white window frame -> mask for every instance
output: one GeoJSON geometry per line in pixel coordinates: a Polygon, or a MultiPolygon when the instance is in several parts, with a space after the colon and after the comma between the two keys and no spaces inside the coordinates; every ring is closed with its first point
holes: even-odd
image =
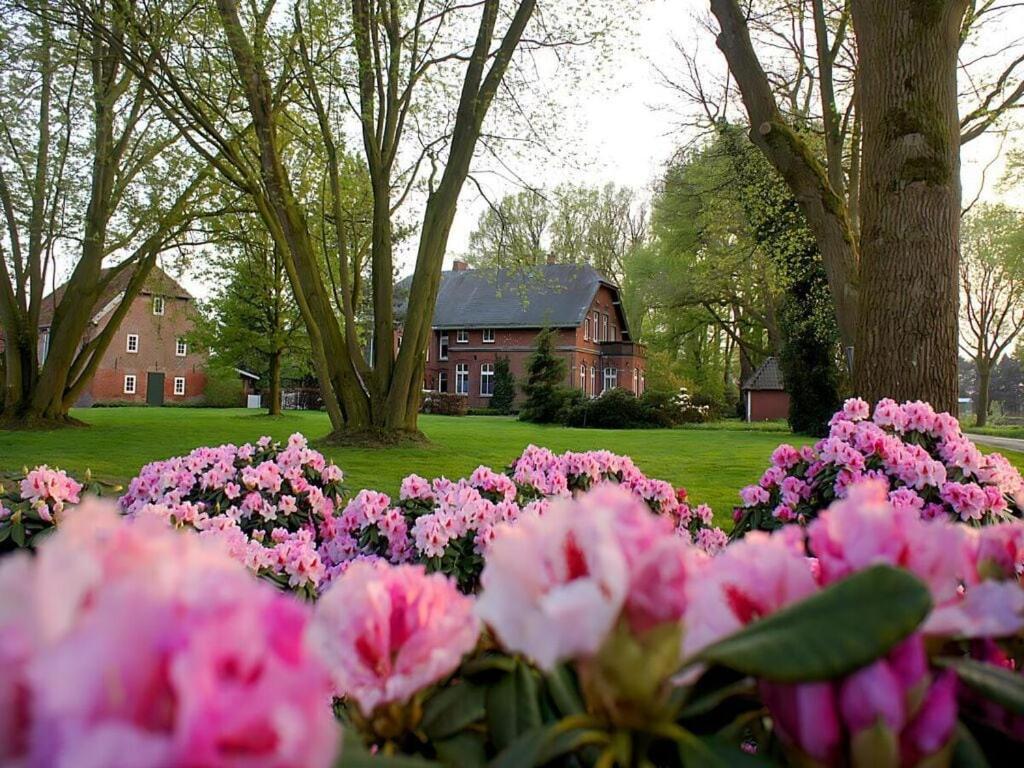
{"type": "Polygon", "coordinates": [[[580,364],[579,369],[580,383],[581,391],[584,392],[586,391],[586,368],[585,364],[580,364]]]}
{"type": "Polygon", "coordinates": [[[590,386],[588,394],[592,397],[596,395],[596,368],[593,364],[589,367],[590,379],[590,386]]]}
{"type": "Polygon", "coordinates": [[[589,312],[588,312],[585,319],[584,340],[587,341],[591,341],[591,317],[589,312]]]}
{"type": "Polygon", "coordinates": [[[597,342],[599,341],[600,319],[600,312],[596,309],[592,311],[593,322],[592,337],[592,341],[597,342]]]}
{"type": "Polygon", "coordinates": [[[469,371],[469,367],[468,363],[456,363],[455,382],[455,394],[460,395],[468,395],[470,390],[469,371]]]}
{"type": "Polygon", "coordinates": [[[186,393],[186,381],[185,377],[174,377],[173,384],[173,394],[176,396],[184,396],[186,393]]]}
{"type": "Polygon", "coordinates": [[[617,387],[618,385],[618,369],[611,367],[605,367],[603,371],[603,387],[602,392],[608,391],[617,387]],[[608,385],[610,381],[611,386],[608,385]]]}
{"type": "Polygon", "coordinates": [[[633,374],[633,388],[634,394],[638,396],[640,395],[639,386],[639,369],[634,367],[633,374]]]}
{"type": "Polygon", "coordinates": [[[469,344],[469,333],[468,329],[458,329],[456,333],[456,343],[461,344],[469,344]]]}
{"type": "Polygon", "coordinates": [[[175,355],[178,357],[187,357],[187,342],[181,338],[176,339],[175,355]]]}
{"type": "Polygon", "coordinates": [[[126,352],[129,353],[135,354],[139,352],[140,344],[140,339],[139,334],[127,334],[126,341],[126,352]],[[133,340],[134,342],[134,349],[133,346],[133,340]]]}
{"type": "Polygon", "coordinates": [[[165,299],[161,296],[153,296],[152,313],[157,316],[163,316],[165,313],[165,299]]]}
{"type": "Polygon", "coordinates": [[[602,316],[602,341],[609,341],[609,316],[606,312],[602,316]]]}
{"type": "Polygon", "coordinates": [[[447,331],[439,333],[439,361],[447,361],[449,358],[448,351],[449,353],[449,335],[447,331]]]}
{"type": "Polygon", "coordinates": [[[123,394],[137,394],[137,376],[133,374],[125,374],[123,382],[123,394]]]}
{"type": "Polygon", "coordinates": [[[496,338],[495,329],[491,328],[483,328],[482,331],[482,343],[489,344],[496,343],[496,338]]]}
{"type": "Polygon", "coordinates": [[[495,367],[493,363],[482,363],[480,366],[480,395],[483,397],[489,397],[493,396],[495,381],[495,367]],[[486,392],[485,382],[490,384],[490,392],[486,392]]]}

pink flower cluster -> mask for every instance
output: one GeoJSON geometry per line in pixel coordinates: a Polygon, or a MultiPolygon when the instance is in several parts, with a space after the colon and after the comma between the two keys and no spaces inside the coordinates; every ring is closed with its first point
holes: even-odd
{"type": "Polygon", "coordinates": [[[762,693],[787,743],[818,764],[844,763],[840,756],[858,748],[858,734],[879,724],[895,737],[885,742],[896,751],[888,764],[915,764],[947,745],[956,721],[955,684],[948,674],[928,673],[922,638],[927,636],[953,640],[1012,638],[1024,630],[1024,591],[1019,580],[1024,568],[1024,523],[1016,521],[976,529],[944,519],[925,520],[914,507],[893,505],[885,482],[871,479],[850,487],[845,499],[824,511],[808,526],[806,540],[800,528],[786,527],[771,534],[756,531],[730,546],[703,570],[700,589],[691,594],[685,620],[684,652],[688,656],[747,625],[852,574],[879,563],[909,570],[930,589],[934,607],[919,632],[884,658],[840,681],[791,686],[762,683],[762,693]]]}
{"type": "Polygon", "coordinates": [[[179,765],[279,767],[329,766],[337,752],[339,733],[328,705],[331,687],[328,672],[306,648],[309,607],[257,580],[214,543],[173,531],[145,513],[131,521],[119,516],[113,504],[90,500],[69,513],[57,532],[39,545],[37,557],[15,554],[0,563],[0,665],[0,765],[166,768],[179,765]]]}
{"type": "Polygon", "coordinates": [[[621,617],[638,634],[666,622],[680,622],[687,608],[689,588],[707,556],[675,533],[668,517],[651,515],[649,509],[625,488],[603,483],[587,494],[557,502],[549,514],[521,521],[518,525],[503,527],[491,545],[482,576],[478,612],[507,650],[525,654],[546,670],[564,660],[594,656],[621,617]]]}
{"type": "Polygon", "coordinates": [[[192,528],[204,536],[224,540],[232,554],[252,570],[285,587],[313,595],[326,573],[318,547],[343,501],[342,471],[309,446],[301,434],[293,434],[284,447],[265,436],[255,444],[197,448],[188,455],[147,464],[131,482],[120,503],[126,514],[150,513],[161,516],[174,526],[192,528]]]}
{"type": "Polygon", "coordinates": [[[452,673],[476,645],[479,634],[479,623],[473,612],[473,599],[460,593],[454,583],[442,574],[427,574],[423,566],[360,562],[354,564],[324,592],[317,603],[310,636],[312,645],[331,670],[337,696],[353,700],[368,719],[382,705],[405,704],[418,693],[452,673]]]}
{"type": "Polygon", "coordinates": [[[66,505],[79,503],[79,496],[83,486],[61,470],[52,469],[46,465],[40,465],[27,473],[20,486],[22,500],[30,503],[41,519],[47,522],[53,522],[55,516],[64,511],[66,505]]]}
{"type": "Polygon", "coordinates": [[[736,526],[734,536],[753,529],[771,530],[790,522],[806,523],[834,500],[844,498],[853,484],[870,478],[885,483],[893,507],[912,509],[924,518],[948,517],[978,526],[1020,516],[1024,499],[1024,481],[1018,471],[1000,454],[985,455],[961,432],[957,420],[948,413],[936,413],[927,403],[910,402],[900,405],[890,399],[878,402],[872,415],[865,401],[851,398],[831,420],[829,436],[814,445],[799,449],[783,444],[772,453],[772,463],[757,483],[741,490],[742,507],[735,509],[736,526]]]}
{"type": "Polygon", "coordinates": [[[790,525],[773,533],[753,532],[712,559],[674,535],[666,519],[654,517],[622,488],[602,486],[574,500],[559,502],[547,515],[500,529],[488,553],[477,610],[504,649],[526,655],[545,669],[567,659],[585,663],[601,652],[615,627],[626,627],[637,637],[669,621],[681,626],[680,658],[692,658],[709,645],[860,570],[882,563],[910,571],[930,589],[934,608],[918,631],[883,658],[841,680],[788,686],[761,680],[761,691],[785,743],[805,758],[801,764],[872,764],[852,753],[865,747],[860,735],[877,726],[887,729],[884,746],[895,751],[882,764],[916,764],[947,746],[958,716],[953,676],[931,670],[925,652],[925,637],[941,641],[1015,639],[1024,629],[1024,523],[1016,521],[976,529],[944,519],[926,520],[913,508],[893,506],[884,482],[868,481],[851,486],[846,499],[823,511],[805,531],[790,525]]]}
{"type": "Polygon", "coordinates": [[[453,576],[465,592],[475,591],[490,543],[498,526],[545,515],[553,498],[571,497],[603,483],[618,483],[652,512],[669,520],[679,535],[709,552],[718,552],[728,541],[723,531],[712,526],[712,511],[707,505],[689,506],[684,489],[676,490],[669,483],[646,477],[629,458],[602,451],[556,455],[549,450],[530,445],[514,463],[506,475],[481,465],[468,478],[452,481],[442,477],[431,481],[414,474],[402,480],[398,502],[381,492],[362,490],[328,526],[320,552],[331,578],[344,571],[353,561],[382,559],[392,563],[419,562],[453,576]]]}

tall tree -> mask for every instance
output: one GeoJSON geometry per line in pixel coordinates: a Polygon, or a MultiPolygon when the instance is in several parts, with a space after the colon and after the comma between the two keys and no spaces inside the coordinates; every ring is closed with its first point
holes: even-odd
{"type": "Polygon", "coordinates": [[[182,240],[195,213],[194,201],[205,180],[205,169],[196,170],[178,151],[176,130],[161,119],[137,78],[123,68],[118,55],[125,33],[104,2],[90,6],[95,15],[111,21],[110,36],[100,37],[80,28],[58,26],[53,19],[59,6],[43,0],[0,5],[6,52],[2,60],[0,122],[5,139],[0,147],[0,194],[5,228],[0,240],[0,321],[4,334],[2,420],[23,425],[67,423],[69,409],[85,388],[159,255],[182,240]],[[85,335],[101,297],[114,280],[123,285],[108,314],[105,327],[87,339],[85,335]],[[47,327],[39,333],[47,283],[52,289],[64,258],[71,261],[70,275],[55,301],[47,327]],[[174,180],[162,178],[170,165],[179,168],[174,180]]]}
{"type": "MultiPolygon", "coordinates": [[[[551,5],[543,20],[534,19],[537,0],[489,0],[467,4],[428,0],[403,4],[378,0],[355,0],[345,9],[330,1],[293,4],[291,14],[275,13],[275,4],[242,7],[234,0],[218,0],[213,19],[191,4],[166,3],[157,8],[121,4],[134,36],[123,55],[135,73],[152,66],[149,89],[199,152],[209,157],[215,148],[222,153],[217,167],[230,182],[249,195],[284,257],[291,285],[308,331],[327,412],[338,438],[360,432],[389,437],[415,431],[432,313],[452,221],[488,116],[518,52],[580,41],[571,35],[565,39],[558,19],[574,20],[575,6],[551,5]],[[390,343],[375,343],[372,362],[365,359],[350,283],[338,282],[343,308],[339,319],[318,264],[309,211],[300,204],[292,142],[297,112],[312,115],[317,134],[305,138],[325,148],[325,224],[337,223],[342,169],[338,160],[342,116],[348,106],[355,113],[374,202],[370,254],[373,336],[390,340],[395,326],[393,302],[395,211],[421,180],[425,195],[401,348],[396,355],[390,343]],[[226,49],[231,67],[230,85],[210,93],[205,72],[215,70],[226,49]],[[181,27],[189,22],[206,36],[182,49],[181,27]]],[[[347,259],[345,233],[336,233],[326,244],[347,259]]]]}
{"type": "Polygon", "coordinates": [[[956,408],[956,284],[960,203],[959,144],[977,137],[1024,97],[1024,89],[1013,87],[1022,61],[1014,59],[960,121],[957,100],[957,53],[983,23],[1002,9],[1001,3],[952,0],[928,3],[892,3],[881,0],[850,0],[837,6],[812,0],[818,78],[802,59],[797,71],[819,92],[826,146],[824,166],[796,128],[806,121],[807,109],[793,122],[794,103],[786,103],[762,66],[751,39],[751,23],[736,0],[711,0],[710,6],[720,25],[718,40],[740,92],[751,124],[751,137],[790,185],[822,251],[843,343],[855,349],[855,386],[863,396],[923,397],[951,410],[956,408]],[[843,51],[851,51],[844,60],[849,102],[840,109],[835,64],[843,51]],[[846,44],[852,31],[856,47],[846,44]]]}
{"type": "Polygon", "coordinates": [[[976,425],[982,426],[986,424],[990,409],[991,378],[994,366],[1017,339],[1024,328],[1024,216],[1018,211],[1003,205],[983,205],[974,209],[965,220],[959,276],[962,301],[961,349],[975,365],[977,373],[976,425]]]}

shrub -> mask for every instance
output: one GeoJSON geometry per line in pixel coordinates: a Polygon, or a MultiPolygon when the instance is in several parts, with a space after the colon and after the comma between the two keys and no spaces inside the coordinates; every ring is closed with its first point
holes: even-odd
{"type": "Polygon", "coordinates": [[[662,425],[652,422],[641,401],[628,391],[618,388],[605,391],[596,398],[588,399],[577,392],[578,396],[566,408],[562,416],[563,421],[567,426],[612,429],[626,429],[643,428],[662,425]]]}
{"type": "Polygon", "coordinates": [[[381,493],[364,489],[345,507],[335,528],[335,538],[325,541],[320,551],[332,577],[344,572],[352,561],[368,558],[396,563],[417,562],[453,577],[464,592],[476,591],[488,546],[499,524],[517,524],[521,520],[547,513],[552,499],[585,492],[601,481],[622,485],[652,513],[669,518],[680,537],[694,540],[708,551],[715,551],[727,541],[723,532],[711,526],[712,512],[705,504],[691,509],[684,490],[645,476],[629,458],[602,451],[556,455],[546,449],[529,446],[504,475],[482,465],[467,479],[452,481],[442,477],[431,481],[413,474],[403,480],[398,502],[381,493]]]}
{"type": "Polygon", "coordinates": [[[956,418],[947,413],[935,413],[927,403],[909,402],[901,406],[891,400],[882,400],[876,406],[872,417],[868,403],[852,398],[832,417],[829,437],[800,450],[785,444],[773,451],[772,464],[757,484],[742,489],[743,506],[735,509],[734,537],[753,529],[771,530],[789,523],[808,523],[835,500],[845,498],[851,486],[866,477],[884,483],[890,503],[898,510],[929,518],[949,518],[973,525],[995,523],[1019,517],[1024,499],[1024,483],[1019,472],[1000,454],[983,455],[961,431],[956,418]]]}
{"type": "Polygon", "coordinates": [[[450,393],[430,391],[424,392],[421,407],[421,412],[427,414],[453,416],[465,416],[468,411],[468,396],[450,393]]]}
{"type": "Polygon", "coordinates": [[[91,473],[86,471],[84,484],[61,470],[43,464],[31,470],[26,469],[21,473],[5,473],[0,476],[0,554],[18,548],[33,549],[37,543],[55,530],[68,508],[77,505],[86,493],[96,496],[105,496],[120,490],[120,487],[92,479],[91,473]]]}
{"type": "Polygon", "coordinates": [[[494,388],[490,407],[498,413],[503,414],[510,414],[513,408],[516,390],[515,378],[510,369],[508,357],[499,357],[495,364],[495,375],[494,388]]]}
{"type": "Polygon", "coordinates": [[[535,349],[527,363],[527,379],[522,388],[526,398],[519,415],[520,420],[538,423],[551,423],[556,421],[565,403],[569,389],[564,386],[566,372],[564,360],[557,356],[554,351],[555,330],[547,329],[538,334],[535,349]]]}
{"type": "Polygon", "coordinates": [[[217,367],[212,367],[207,370],[207,378],[201,400],[195,404],[202,407],[221,408],[233,408],[245,405],[242,384],[237,373],[232,369],[225,369],[217,367]]]}
{"type": "Polygon", "coordinates": [[[317,548],[325,536],[332,537],[335,511],[343,505],[342,471],[317,451],[310,449],[302,434],[293,434],[285,447],[266,436],[252,444],[197,448],[188,455],[147,464],[131,482],[119,505],[128,515],[157,515],[175,527],[193,529],[202,535],[224,540],[234,556],[245,563],[252,571],[280,586],[312,596],[326,573],[317,548]]]}

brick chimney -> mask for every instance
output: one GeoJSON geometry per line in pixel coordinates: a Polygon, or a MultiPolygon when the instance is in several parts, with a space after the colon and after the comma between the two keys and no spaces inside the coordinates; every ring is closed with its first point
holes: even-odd
{"type": "Polygon", "coordinates": [[[469,265],[463,258],[456,257],[453,261],[453,271],[465,271],[469,269],[469,265]]]}

